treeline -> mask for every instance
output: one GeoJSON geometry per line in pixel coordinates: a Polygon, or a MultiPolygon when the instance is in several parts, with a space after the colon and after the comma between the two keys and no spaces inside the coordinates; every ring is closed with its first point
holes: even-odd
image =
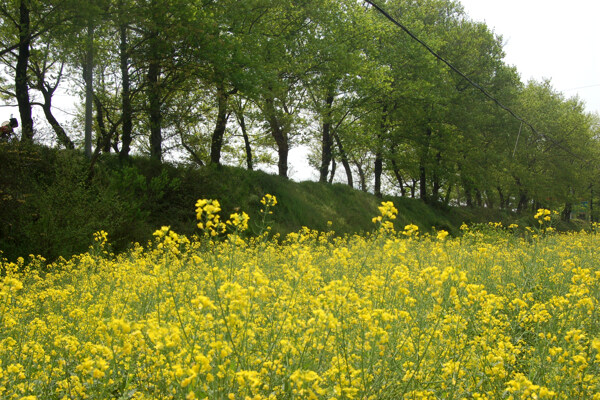
{"type": "Polygon", "coordinates": [[[175,152],[202,166],[221,163],[244,165],[250,170],[262,163],[276,163],[279,175],[287,178],[289,149],[303,142],[311,148],[310,160],[323,183],[332,180],[337,170],[343,170],[347,184],[381,195],[384,188],[431,203],[462,204],[521,210],[532,207],[562,207],[566,218],[575,203],[592,200],[598,173],[598,115],[586,113],[581,100],[563,96],[547,82],[522,83],[517,70],[503,61],[502,39],[484,24],[468,18],[459,2],[448,0],[379,0],[379,4],[437,52],[514,113],[526,119],[525,124],[497,105],[363,0],[86,0],[0,0],[1,38],[0,58],[5,68],[0,87],[4,99],[18,104],[24,143],[33,141],[39,129],[34,126],[32,107],[41,107],[58,146],[83,149],[93,163],[101,153],[117,152],[124,163],[134,150],[158,161],[175,152]],[[63,127],[53,114],[53,94],[62,88],[73,87],[82,100],[76,128],[63,127]]]}

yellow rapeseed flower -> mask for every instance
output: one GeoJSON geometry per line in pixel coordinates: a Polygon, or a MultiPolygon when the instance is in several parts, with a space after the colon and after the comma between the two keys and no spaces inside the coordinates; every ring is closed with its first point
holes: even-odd
{"type": "MultiPolygon", "coordinates": [[[[0,398],[111,399],[122,384],[123,394],[134,399],[174,398],[274,399],[281,398],[318,399],[330,398],[379,399],[401,392],[406,399],[452,398],[462,393],[475,399],[599,398],[600,321],[594,317],[600,295],[600,276],[594,256],[600,246],[600,235],[584,232],[521,238],[490,223],[465,229],[463,236],[455,239],[442,230],[416,240],[420,228],[410,223],[402,232],[408,239],[389,232],[396,211],[391,203],[381,203],[376,234],[337,236],[305,228],[281,238],[248,238],[234,233],[247,219],[241,210],[222,223],[219,202],[201,199],[196,204],[198,221],[205,234],[189,239],[163,226],[146,246],[137,244],[123,254],[109,255],[96,250],[57,262],[42,274],[42,260],[35,256],[12,263],[0,260],[0,398]],[[221,239],[225,226],[233,233],[221,239]]],[[[266,195],[261,204],[266,210],[277,201],[266,195]]],[[[544,221],[550,215],[544,211],[536,219],[544,221]]]]}
{"type": "Polygon", "coordinates": [[[449,233],[448,232],[444,230],[439,230],[437,234],[437,239],[439,240],[443,240],[447,237],[449,233]]]}

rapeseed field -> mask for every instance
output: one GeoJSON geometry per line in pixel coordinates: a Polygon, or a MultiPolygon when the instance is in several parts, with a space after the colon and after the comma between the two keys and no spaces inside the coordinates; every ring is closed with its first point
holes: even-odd
{"type": "Polygon", "coordinates": [[[200,200],[196,205],[199,233],[195,238],[181,237],[167,227],[157,231],[152,242],[119,255],[111,254],[107,234],[99,231],[89,252],[47,265],[43,258],[33,256],[15,263],[2,262],[0,284],[0,398],[5,399],[557,399],[600,399],[599,235],[592,232],[557,234],[551,228],[553,213],[542,209],[535,215],[539,225],[520,235],[497,224],[463,228],[463,236],[452,238],[444,231],[422,236],[415,225],[398,228],[392,225],[397,212],[392,203],[383,203],[373,221],[377,228],[373,234],[338,237],[333,233],[305,229],[284,238],[269,237],[268,221],[277,202],[275,196],[264,196],[260,236],[251,238],[243,235],[250,222],[246,213],[237,213],[222,221],[218,201],[200,200]]]}

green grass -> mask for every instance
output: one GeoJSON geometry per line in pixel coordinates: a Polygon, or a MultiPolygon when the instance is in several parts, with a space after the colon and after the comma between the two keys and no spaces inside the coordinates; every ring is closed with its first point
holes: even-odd
{"type": "MultiPolygon", "coordinates": [[[[107,230],[114,250],[118,252],[128,249],[134,242],[145,243],[154,231],[164,225],[181,234],[190,235],[197,234],[194,205],[199,198],[220,200],[225,220],[235,210],[245,210],[251,217],[251,230],[258,231],[256,224],[261,207],[260,200],[267,193],[275,195],[280,203],[273,216],[272,231],[282,235],[297,231],[304,226],[321,231],[333,230],[339,235],[365,232],[373,230],[371,218],[379,213],[377,209],[382,199],[343,184],[324,184],[306,181],[298,183],[259,171],[223,166],[198,167],[152,163],[148,158],[134,157],[129,164],[123,166],[115,155],[101,156],[90,176],[89,163],[80,152],[53,149],[39,146],[27,147],[3,144],[0,148],[0,164],[3,168],[0,180],[0,250],[9,261],[30,254],[41,255],[50,260],[87,251],[95,231],[107,230]]],[[[401,230],[407,224],[417,224],[422,232],[443,229],[455,234],[463,221],[509,220],[510,216],[501,216],[495,212],[429,206],[416,199],[385,197],[385,201],[392,200],[399,210],[396,228],[401,230]]]]}

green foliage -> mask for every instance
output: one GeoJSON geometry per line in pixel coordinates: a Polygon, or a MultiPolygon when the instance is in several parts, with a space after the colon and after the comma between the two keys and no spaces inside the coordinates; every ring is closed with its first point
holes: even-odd
{"type": "MultiPolygon", "coordinates": [[[[33,30],[29,38],[19,37],[19,1],[0,0],[0,22],[4,48],[0,60],[7,73],[0,78],[0,95],[14,100],[13,76],[17,52],[9,47],[21,39],[31,39],[28,73],[28,91],[44,91],[44,104],[49,107],[53,92],[67,80],[82,97],[81,68],[86,54],[91,48],[97,61],[93,69],[96,147],[104,153],[120,151],[124,161],[130,153],[153,154],[158,161],[172,150],[179,158],[184,151],[197,165],[216,164],[249,165],[278,164],[279,174],[287,177],[289,149],[301,143],[311,148],[310,163],[319,169],[320,181],[327,181],[333,165],[343,164],[349,180],[379,192],[382,181],[403,194],[411,188],[424,202],[523,210],[529,207],[567,207],[592,196],[599,174],[598,117],[586,113],[579,99],[568,99],[545,82],[522,83],[517,70],[504,62],[503,39],[484,23],[470,19],[459,2],[448,0],[381,0],[380,5],[434,51],[537,129],[536,133],[485,96],[373,8],[353,0],[248,0],[192,1],[176,0],[93,0],[83,9],[79,1],[34,0],[20,3],[28,6],[33,30]]],[[[162,177],[144,169],[142,178],[124,170],[112,178],[131,192],[112,186],[110,192],[129,202],[123,205],[130,215],[143,220],[156,213],[172,190],[162,177]]],[[[58,141],[65,147],[81,146],[80,129],[64,133],[54,125],[58,141]]],[[[83,125],[81,114],[75,124],[83,125]]]]}
{"type": "MultiPolygon", "coordinates": [[[[95,0],[82,10],[80,1],[28,1],[32,22],[29,90],[45,91],[46,106],[63,78],[81,88],[80,73],[86,50],[94,49],[94,93],[96,148],[102,154],[92,170],[80,154],[40,148],[6,147],[0,159],[6,167],[0,180],[0,247],[9,258],[31,252],[52,258],[86,250],[93,231],[107,229],[117,251],[136,241],[146,241],[153,230],[167,224],[181,234],[195,234],[193,206],[198,198],[220,198],[225,215],[244,208],[256,222],[262,195],[270,192],[282,200],[272,232],[285,234],[304,226],[327,231],[329,220],[338,234],[371,230],[370,219],[380,200],[342,185],[295,184],[263,173],[219,166],[223,163],[255,167],[278,162],[279,175],[287,176],[289,149],[301,142],[311,148],[310,163],[318,168],[321,182],[327,180],[333,167],[343,165],[349,182],[360,182],[360,188],[412,194],[424,200],[392,199],[401,209],[396,225],[417,223],[423,232],[433,227],[454,232],[463,220],[511,220],[511,210],[525,211],[542,207],[565,210],[563,217],[584,200],[592,205],[600,172],[599,118],[584,112],[583,103],[556,92],[549,82],[522,84],[516,69],[503,63],[502,39],[483,23],[470,20],[459,2],[448,0],[382,0],[383,7],[442,56],[537,128],[537,133],[501,109],[372,8],[353,0],[247,0],[193,1],[175,0],[95,0]],[[159,163],[171,149],[180,157],[184,150],[200,169],[159,163]],[[154,160],[129,157],[130,153],[153,154],[154,160]],[[449,208],[449,204],[470,206],[469,213],[449,208]],[[107,153],[121,151],[120,160],[107,153]]],[[[4,47],[19,39],[18,2],[1,0],[0,14],[4,47]]],[[[66,147],[81,146],[81,137],[55,129],[59,142],[66,147]]],[[[9,75],[14,69],[15,53],[5,49],[1,62],[9,75]]],[[[0,92],[9,99],[13,90],[8,76],[1,76],[0,92]]]]}
{"type": "MultiPolygon", "coordinates": [[[[272,232],[283,234],[297,231],[303,226],[324,231],[333,229],[339,235],[373,230],[371,216],[376,214],[380,199],[342,184],[327,185],[314,182],[297,183],[258,171],[249,171],[239,168],[220,166],[197,168],[156,164],[145,158],[134,158],[130,165],[121,165],[116,156],[107,156],[99,160],[90,179],[89,163],[80,152],[7,144],[0,146],[0,160],[3,170],[0,180],[0,248],[5,258],[12,259],[30,254],[39,254],[51,260],[61,256],[66,257],[86,251],[92,242],[94,233],[101,230],[107,231],[114,250],[118,252],[126,249],[135,242],[145,243],[156,229],[168,225],[181,234],[192,235],[197,233],[194,209],[195,202],[200,198],[220,199],[224,218],[239,210],[245,210],[251,217],[251,233],[258,233],[262,205],[259,200],[267,193],[275,195],[280,201],[273,217],[272,232]]],[[[397,225],[399,230],[409,223],[416,223],[425,233],[434,227],[454,232],[466,215],[454,216],[454,210],[434,208],[416,200],[400,198],[390,198],[400,209],[397,225]]]]}
{"type": "Polygon", "coordinates": [[[51,259],[61,256],[66,257],[87,250],[92,238],[93,233],[102,229],[111,233],[117,250],[126,248],[132,241],[148,239],[151,231],[150,217],[161,204],[168,192],[177,188],[178,180],[169,178],[166,171],[161,171],[158,176],[146,178],[134,166],[116,170],[101,169],[89,179],[89,161],[78,152],[53,150],[40,147],[2,146],[2,161],[4,166],[2,186],[2,215],[3,226],[0,238],[0,245],[5,257],[12,258],[29,254],[39,254],[51,259]]]}

